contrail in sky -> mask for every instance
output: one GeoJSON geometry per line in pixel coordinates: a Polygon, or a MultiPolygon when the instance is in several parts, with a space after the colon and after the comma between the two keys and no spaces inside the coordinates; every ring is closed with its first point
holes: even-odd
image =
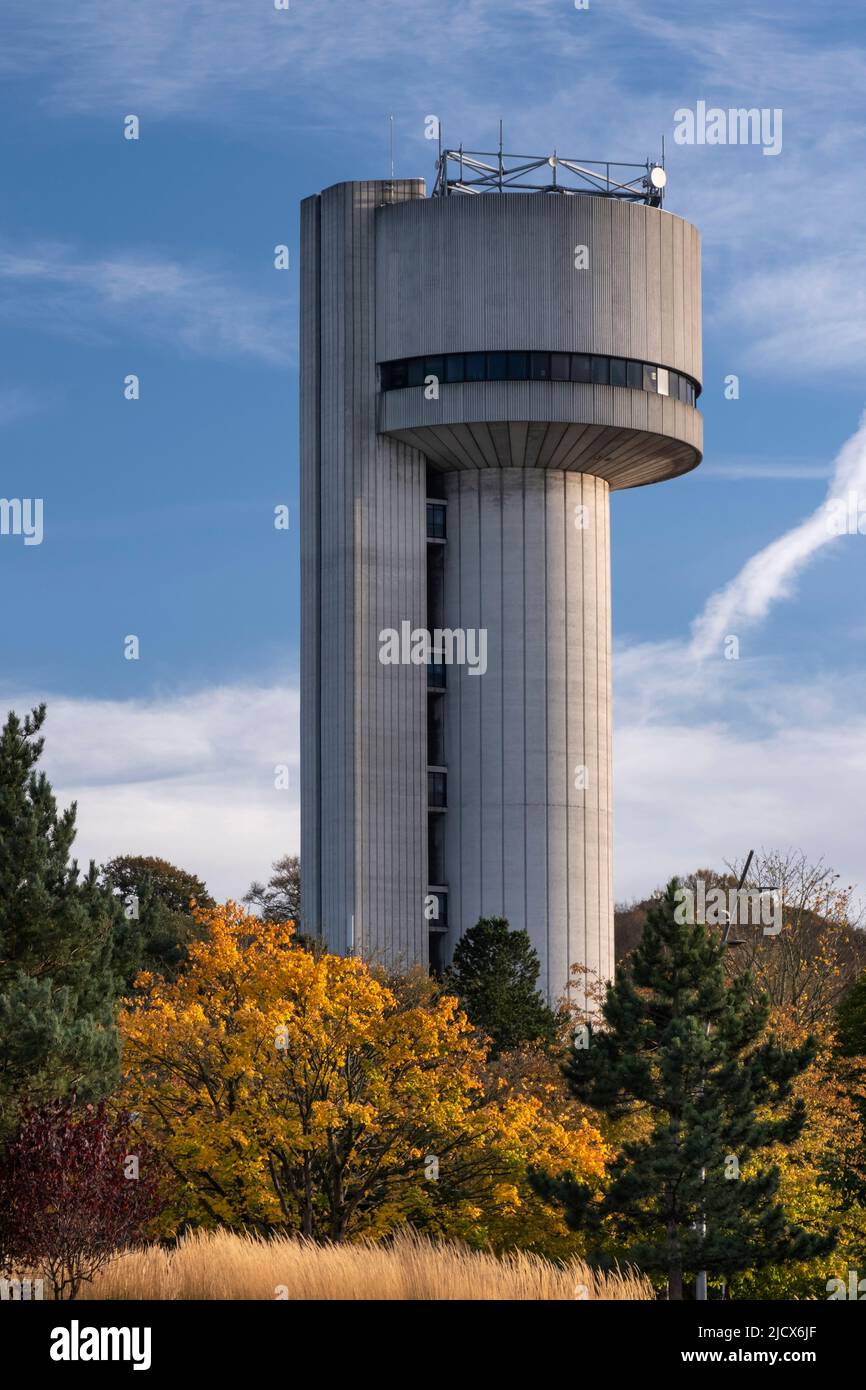
{"type": "Polygon", "coordinates": [[[856,432],[844,445],[836,457],[826,499],[810,516],[752,556],[730,582],[710,596],[702,612],[693,622],[689,655],[700,660],[720,650],[725,636],[737,632],[739,626],[756,622],[764,618],[774,602],[791,594],[796,579],[817,552],[837,539],[840,531],[830,524],[832,514],[827,504],[834,504],[844,511],[850,493],[854,495],[859,509],[866,505],[866,416],[865,412],[856,432]]]}

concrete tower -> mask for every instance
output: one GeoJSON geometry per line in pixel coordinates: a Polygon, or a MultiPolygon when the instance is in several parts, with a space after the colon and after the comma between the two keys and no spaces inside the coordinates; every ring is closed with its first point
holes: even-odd
{"type": "Polygon", "coordinates": [[[701,456],[699,236],[694,228],[660,207],[663,173],[654,166],[579,166],[560,160],[519,165],[521,191],[514,191],[513,163],[444,152],[433,197],[421,180],[352,182],[331,187],[302,205],[301,480],[302,531],[301,856],[304,928],[322,933],[331,948],[395,964],[446,964],[460,935],[482,916],[500,915],[528,930],[542,962],[542,984],[551,999],[562,995],[574,963],[609,978],[613,965],[609,493],[674,477],[698,465],[701,456]],[[544,186],[525,182],[536,169],[546,171],[544,186]],[[423,632],[437,648],[425,662],[423,632]]]}

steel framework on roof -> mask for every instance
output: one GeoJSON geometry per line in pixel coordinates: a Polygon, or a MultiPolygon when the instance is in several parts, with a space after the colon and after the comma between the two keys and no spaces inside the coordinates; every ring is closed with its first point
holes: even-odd
{"type": "Polygon", "coordinates": [[[510,154],[504,152],[466,151],[462,145],[455,149],[441,149],[437,163],[437,174],[432,196],[446,196],[456,193],[473,194],[516,191],[611,197],[661,207],[664,195],[664,175],[658,187],[653,181],[653,170],[664,170],[664,155],[659,162],[648,160],[643,164],[612,161],[577,160],[553,154],[549,156],[510,154]],[[548,175],[545,182],[531,176],[544,169],[548,175]]]}

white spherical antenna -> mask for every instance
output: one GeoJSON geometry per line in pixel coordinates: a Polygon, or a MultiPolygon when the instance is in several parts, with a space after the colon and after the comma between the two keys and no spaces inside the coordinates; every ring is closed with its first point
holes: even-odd
{"type": "Polygon", "coordinates": [[[652,166],[649,175],[650,182],[654,188],[661,189],[665,187],[667,180],[667,176],[665,170],[660,166],[652,166]]]}

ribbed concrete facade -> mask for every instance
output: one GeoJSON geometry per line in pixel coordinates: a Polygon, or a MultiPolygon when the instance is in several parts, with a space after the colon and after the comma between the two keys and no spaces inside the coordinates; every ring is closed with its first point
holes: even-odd
{"type": "Polygon", "coordinates": [[[469,377],[471,355],[607,355],[659,379],[701,380],[699,242],[695,228],[657,208],[610,198],[507,193],[426,199],[421,180],[340,184],[304,202],[302,237],[302,888],[305,929],[322,932],[331,947],[398,964],[447,962],[460,935],[481,916],[502,915],[528,929],[542,962],[542,985],[558,999],[575,963],[607,978],[613,965],[609,492],[675,476],[700,462],[701,416],[682,396],[605,381],[469,377]],[[405,624],[485,633],[486,670],[451,665],[435,690],[424,665],[380,661],[382,632],[405,624]],[[445,363],[449,365],[403,386],[401,362],[445,363]],[[426,503],[448,522],[431,536],[426,503]],[[446,379],[454,360],[467,365],[461,380],[446,379]],[[443,910],[443,921],[430,920],[431,893],[443,910]]]}
{"type": "Polygon", "coordinates": [[[422,182],[342,184],[304,202],[302,209],[301,481],[302,502],[301,847],[304,919],[308,930],[321,930],[334,951],[353,949],[396,964],[425,958],[426,938],[421,896],[426,880],[426,681],[423,667],[380,667],[377,633],[406,614],[423,621],[426,606],[425,459],[418,450],[378,435],[375,339],[375,212],[387,199],[424,196],[422,182]]]}
{"type": "Polygon", "coordinates": [[[460,615],[462,625],[488,629],[487,672],[479,678],[456,666],[445,697],[448,778],[447,855],[450,915],[466,927],[482,916],[498,915],[529,931],[542,965],[541,983],[552,999],[563,996],[572,963],[588,964],[607,979],[612,971],[612,863],[610,696],[609,496],[606,482],[586,474],[507,468],[448,474],[445,612],[460,615]]]}

